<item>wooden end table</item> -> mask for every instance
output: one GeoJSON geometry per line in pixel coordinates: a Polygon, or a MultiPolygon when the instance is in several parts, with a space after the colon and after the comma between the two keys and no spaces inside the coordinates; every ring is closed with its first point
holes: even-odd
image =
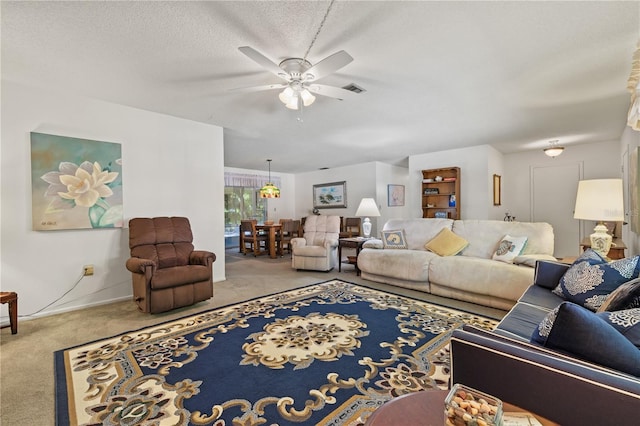
{"type": "MultiPolygon", "coordinates": [[[[621,238],[613,238],[612,245],[607,255],[608,259],[615,260],[623,259],[625,256],[625,252],[626,246],[624,242],[623,242],[621,238]]],[[[591,242],[589,237],[585,237],[580,244],[583,250],[583,251],[591,247],[591,242]]]]}
{"type": "Polygon", "coordinates": [[[343,247],[356,249],[356,254],[354,262],[348,261],[344,263],[354,264],[357,276],[361,275],[357,263],[357,259],[358,255],[361,250],[363,245],[368,239],[364,238],[353,237],[351,238],[339,238],[338,248],[339,272],[341,272],[342,256],[342,249],[343,247]]]}
{"type": "Polygon", "coordinates": [[[11,334],[17,334],[18,328],[17,314],[18,306],[17,308],[18,297],[17,293],[13,292],[0,292],[0,304],[8,303],[10,320],[11,334]]]}

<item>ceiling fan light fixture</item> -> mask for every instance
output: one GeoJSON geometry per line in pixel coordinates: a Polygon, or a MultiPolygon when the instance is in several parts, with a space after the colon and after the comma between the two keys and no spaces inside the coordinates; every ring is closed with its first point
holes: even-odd
{"type": "Polygon", "coordinates": [[[299,96],[296,94],[294,94],[285,104],[285,105],[288,109],[297,110],[299,109],[299,96]]]}
{"type": "Polygon", "coordinates": [[[312,95],[310,91],[305,88],[300,92],[300,97],[302,98],[303,104],[306,108],[307,107],[313,104],[316,98],[314,95],[312,95]]]}
{"type": "Polygon", "coordinates": [[[288,85],[279,95],[279,99],[285,104],[287,104],[295,94],[294,90],[290,87],[288,85]]]}

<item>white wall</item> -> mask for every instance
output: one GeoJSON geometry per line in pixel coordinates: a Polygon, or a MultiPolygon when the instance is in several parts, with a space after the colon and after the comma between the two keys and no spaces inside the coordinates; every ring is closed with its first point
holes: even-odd
{"type": "MultiPolygon", "coordinates": [[[[640,132],[634,130],[627,126],[623,133],[620,144],[621,158],[626,154],[627,164],[624,164],[624,180],[626,185],[629,185],[629,168],[628,161],[630,153],[635,149],[640,146],[640,132]]],[[[631,256],[640,254],[640,236],[634,232],[631,231],[631,226],[623,226],[622,238],[627,247],[625,254],[627,256],[631,256]]],[[[638,210],[639,206],[629,206],[627,203],[625,210],[627,214],[627,218],[630,218],[632,214],[638,214],[638,210]]]]}
{"type": "Polygon", "coordinates": [[[461,219],[488,219],[493,218],[493,198],[492,175],[501,173],[488,169],[490,165],[499,171],[499,163],[496,150],[487,145],[480,145],[475,147],[442,151],[416,155],[409,157],[409,191],[410,217],[418,218],[422,217],[421,200],[421,192],[422,170],[452,167],[460,167],[461,171],[460,184],[460,190],[461,194],[457,194],[461,208],[461,219]]]}
{"type": "MultiPolygon", "coordinates": [[[[347,203],[347,208],[338,208],[320,209],[320,215],[336,215],[346,217],[355,217],[355,213],[362,198],[376,198],[379,208],[381,203],[378,195],[376,177],[376,162],[369,162],[355,165],[296,174],[296,217],[304,217],[312,214],[313,204],[313,185],[326,183],[346,181],[347,203]]],[[[379,218],[371,218],[372,228],[372,235],[377,235],[379,218]]]]}
{"type": "MultiPolygon", "coordinates": [[[[568,146],[561,156],[553,158],[547,156],[540,150],[509,154],[504,155],[503,198],[503,210],[508,212],[520,221],[531,221],[531,168],[552,164],[557,165],[582,163],[583,169],[583,175],[581,179],[621,178],[621,162],[619,154],[620,147],[617,141],[568,146]]],[[[575,194],[566,194],[575,200],[575,194]]]]}
{"type": "Polygon", "coordinates": [[[409,200],[416,195],[409,192],[408,183],[408,169],[403,167],[394,166],[387,164],[378,162],[376,165],[376,198],[381,215],[377,220],[378,228],[372,228],[372,236],[379,237],[379,232],[388,220],[394,218],[408,218],[410,213],[409,200]],[[405,186],[405,202],[404,206],[388,206],[388,184],[401,185],[405,186]]]}
{"type": "MultiPolygon", "coordinates": [[[[281,191],[281,197],[277,199],[268,199],[268,220],[273,220],[276,222],[283,218],[291,219],[298,218],[296,215],[295,184],[295,175],[291,174],[275,172],[271,171],[271,177],[278,177],[282,180],[279,188],[281,191]]],[[[252,174],[254,175],[268,177],[268,171],[228,167],[224,167],[225,172],[244,174],[252,174]]]]}
{"type": "MultiPolygon", "coordinates": [[[[222,128],[96,100],[51,92],[2,81],[1,180],[1,290],[19,292],[19,315],[31,314],[62,296],[80,278],[83,264],[95,264],[95,275],[82,278],[77,287],[59,302],[41,312],[45,314],[103,303],[131,296],[131,276],[124,266],[129,254],[127,229],[74,230],[62,231],[33,231],[31,223],[30,131],[66,136],[121,143],[123,163],[123,204],[126,223],[131,217],[172,216],[188,216],[191,222],[196,248],[215,252],[214,281],[225,280],[224,262],[223,161],[223,135],[222,128]]],[[[7,322],[7,309],[2,305],[2,322],[7,322]]]]}

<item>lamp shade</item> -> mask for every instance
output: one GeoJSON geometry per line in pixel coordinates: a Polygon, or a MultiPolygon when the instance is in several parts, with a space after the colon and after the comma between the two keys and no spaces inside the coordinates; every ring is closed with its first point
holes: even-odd
{"type": "Polygon", "coordinates": [[[267,160],[269,167],[269,179],[267,183],[259,190],[260,198],[280,198],[280,189],[274,185],[271,181],[270,168],[271,159],[267,160]]]}
{"type": "Polygon", "coordinates": [[[597,179],[579,181],[574,214],[574,218],[578,219],[600,221],[623,221],[624,217],[623,186],[622,179],[597,179]]]}
{"type": "Polygon", "coordinates": [[[356,216],[379,217],[380,213],[377,207],[376,201],[372,198],[363,198],[360,203],[358,208],[355,214],[356,216]]]}

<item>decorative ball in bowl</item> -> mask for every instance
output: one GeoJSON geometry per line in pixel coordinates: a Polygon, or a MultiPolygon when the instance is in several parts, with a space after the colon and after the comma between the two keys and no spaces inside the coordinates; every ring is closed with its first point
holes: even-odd
{"type": "Polygon", "coordinates": [[[267,225],[273,225],[274,223],[274,221],[272,220],[271,220],[264,221],[264,224],[267,225]]]}
{"type": "Polygon", "coordinates": [[[459,384],[455,384],[451,389],[445,400],[445,426],[501,426],[503,423],[502,415],[503,415],[502,401],[499,399],[475,389],[459,384]]]}

